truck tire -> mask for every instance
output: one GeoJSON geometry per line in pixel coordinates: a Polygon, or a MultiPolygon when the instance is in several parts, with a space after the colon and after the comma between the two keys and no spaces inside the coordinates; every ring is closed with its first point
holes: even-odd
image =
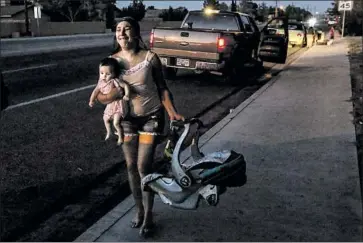
{"type": "Polygon", "coordinates": [[[244,73],[246,69],[245,65],[251,57],[252,57],[250,52],[250,54],[239,53],[235,53],[235,55],[229,61],[223,73],[224,81],[224,82],[229,83],[235,85],[246,85],[246,81],[244,78],[244,73]],[[245,56],[249,54],[249,57],[245,56]]]}
{"type": "Polygon", "coordinates": [[[242,75],[242,68],[239,68],[235,65],[233,65],[223,72],[223,82],[230,84],[237,85],[241,85],[243,84],[242,75]]]}
{"type": "Polygon", "coordinates": [[[163,74],[165,79],[171,80],[175,80],[177,73],[177,68],[164,67],[163,70],[163,74]]]}

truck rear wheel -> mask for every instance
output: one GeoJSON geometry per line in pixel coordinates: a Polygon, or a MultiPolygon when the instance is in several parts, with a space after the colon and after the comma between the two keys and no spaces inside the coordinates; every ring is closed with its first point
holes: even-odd
{"type": "Polygon", "coordinates": [[[242,73],[240,69],[239,69],[234,65],[232,66],[223,72],[223,80],[225,83],[234,84],[241,84],[243,83],[242,78],[242,73]]]}
{"type": "Polygon", "coordinates": [[[174,80],[176,78],[177,72],[177,68],[165,67],[163,68],[163,72],[164,78],[165,78],[169,80],[174,80]]]}

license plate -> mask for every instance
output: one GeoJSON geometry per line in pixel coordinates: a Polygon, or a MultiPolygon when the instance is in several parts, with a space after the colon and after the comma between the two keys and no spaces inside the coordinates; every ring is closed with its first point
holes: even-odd
{"type": "Polygon", "coordinates": [[[167,65],[167,58],[160,58],[160,60],[163,65],[167,65]]]}
{"type": "Polygon", "coordinates": [[[191,64],[190,63],[189,59],[185,59],[177,58],[177,63],[176,61],[177,66],[183,66],[187,67],[191,64]]]}

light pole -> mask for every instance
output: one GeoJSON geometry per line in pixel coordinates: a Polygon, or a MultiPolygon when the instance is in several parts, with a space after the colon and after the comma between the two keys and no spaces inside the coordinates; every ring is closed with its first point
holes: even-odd
{"type": "Polygon", "coordinates": [[[275,17],[278,17],[278,1],[276,0],[275,7],[275,17]]]}

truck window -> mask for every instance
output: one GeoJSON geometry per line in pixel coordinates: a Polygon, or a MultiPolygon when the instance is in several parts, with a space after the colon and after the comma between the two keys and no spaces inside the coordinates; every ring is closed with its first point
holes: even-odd
{"type": "Polygon", "coordinates": [[[245,29],[247,32],[253,32],[253,30],[246,16],[240,15],[245,29]]]}
{"type": "Polygon", "coordinates": [[[224,13],[212,14],[208,15],[203,13],[190,13],[190,14],[186,20],[184,25],[183,28],[187,28],[188,26],[187,22],[192,22],[192,28],[195,29],[203,29],[220,30],[239,31],[239,27],[237,22],[235,16],[230,14],[222,14],[224,13]]]}

